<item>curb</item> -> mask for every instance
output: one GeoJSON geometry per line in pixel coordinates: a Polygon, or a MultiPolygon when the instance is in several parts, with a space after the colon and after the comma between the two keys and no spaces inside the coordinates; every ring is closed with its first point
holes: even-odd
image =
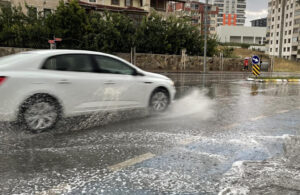
{"type": "Polygon", "coordinates": [[[291,82],[296,83],[300,83],[300,79],[258,79],[248,78],[245,80],[249,81],[260,82],[264,83],[267,82],[282,83],[286,83],[290,82],[293,83],[291,82]]]}

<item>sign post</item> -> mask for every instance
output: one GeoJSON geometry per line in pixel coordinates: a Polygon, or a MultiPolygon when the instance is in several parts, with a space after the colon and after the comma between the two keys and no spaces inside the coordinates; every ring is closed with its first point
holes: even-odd
{"type": "Polygon", "coordinates": [[[62,40],[62,38],[56,38],[54,35],[53,40],[48,40],[48,42],[50,45],[50,49],[56,49],[56,42],[61,42],[62,40]]]}
{"type": "Polygon", "coordinates": [[[260,66],[258,65],[260,62],[260,58],[257,56],[253,56],[252,59],[252,72],[256,77],[260,75],[260,66]]]}

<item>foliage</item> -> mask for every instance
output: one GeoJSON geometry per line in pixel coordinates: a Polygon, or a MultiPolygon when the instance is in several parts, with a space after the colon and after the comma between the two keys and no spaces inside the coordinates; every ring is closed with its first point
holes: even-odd
{"type": "MultiPolygon", "coordinates": [[[[79,5],[77,0],[72,0],[67,4],[61,1],[55,12],[45,17],[40,13],[37,14],[33,8],[27,6],[27,14],[23,13],[21,7],[13,7],[9,6],[1,8],[0,17],[0,46],[17,47],[44,48],[49,48],[48,40],[58,36],[64,40],[60,43],[57,48],[84,49],[107,52],[109,53],[116,52],[130,52],[131,47],[136,47],[138,52],[168,54],[179,54],[184,47],[189,55],[203,55],[203,51],[204,41],[199,29],[185,19],[170,16],[164,19],[160,14],[154,13],[143,19],[141,23],[136,23],[127,16],[123,14],[107,12],[98,13],[94,11],[88,12],[79,5]]],[[[208,38],[208,55],[211,56],[215,54],[218,43],[215,38],[208,38]]]]}

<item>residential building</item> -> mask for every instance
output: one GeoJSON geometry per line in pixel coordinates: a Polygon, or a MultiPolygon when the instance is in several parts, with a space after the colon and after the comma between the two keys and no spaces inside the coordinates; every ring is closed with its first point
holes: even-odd
{"type": "Polygon", "coordinates": [[[269,0],[268,5],[268,18],[267,45],[269,55],[274,56],[281,57],[287,59],[300,61],[300,52],[298,52],[298,48],[300,50],[299,38],[300,28],[300,6],[296,0],[269,0]]]}
{"type": "Polygon", "coordinates": [[[243,43],[255,45],[264,45],[265,39],[266,41],[266,36],[267,28],[265,27],[256,27],[236,26],[221,26],[217,27],[217,35],[219,39],[220,42],[225,43],[243,43]]]}
{"type": "MultiPolygon", "coordinates": [[[[142,16],[149,14],[153,10],[163,13],[167,12],[168,3],[171,1],[167,0],[79,0],[79,4],[83,7],[88,11],[92,11],[92,10],[100,12],[106,10],[123,13],[131,17],[136,20],[141,20],[142,16]]],[[[31,7],[35,9],[37,13],[43,12],[46,14],[55,10],[58,5],[60,0],[4,0],[0,0],[0,4],[2,2],[10,3],[15,6],[20,5],[23,9],[25,13],[26,8],[26,4],[31,7]]],[[[184,2],[187,0],[171,0],[174,2],[184,2]]],[[[65,4],[69,2],[69,0],[64,0],[65,4]]]]}
{"type": "Polygon", "coordinates": [[[268,17],[254,20],[251,21],[251,26],[254,27],[267,27],[267,18],[268,17]]]}
{"type": "Polygon", "coordinates": [[[175,16],[184,17],[188,17],[191,21],[192,25],[199,26],[200,30],[201,28],[201,33],[204,34],[205,26],[204,27],[205,21],[205,7],[207,6],[208,12],[207,25],[208,33],[211,34],[216,34],[217,20],[218,11],[218,7],[213,5],[207,4],[202,3],[197,1],[188,1],[184,3],[182,2],[170,2],[169,7],[168,13],[171,13],[177,15],[175,16]]]}
{"type": "Polygon", "coordinates": [[[0,4],[2,2],[6,2],[6,4],[10,4],[14,6],[21,6],[25,13],[26,11],[27,13],[26,4],[34,9],[31,11],[35,11],[37,13],[42,13],[46,15],[50,13],[54,10],[55,10],[58,5],[60,0],[0,0],[0,4]]]}
{"type": "Polygon", "coordinates": [[[219,7],[219,13],[217,19],[217,26],[225,25],[232,26],[244,26],[246,17],[245,16],[246,4],[246,0],[209,0],[209,4],[212,4],[218,7],[219,7]]]}

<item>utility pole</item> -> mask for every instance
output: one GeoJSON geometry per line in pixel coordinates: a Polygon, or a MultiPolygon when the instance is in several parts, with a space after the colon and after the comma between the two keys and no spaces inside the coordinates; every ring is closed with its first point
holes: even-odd
{"type": "Polygon", "coordinates": [[[203,72],[206,73],[207,71],[207,66],[206,68],[207,64],[207,26],[208,20],[207,22],[208,10],[208,0],[206,0],[205,5],[204,21],[204,63],[203,72]]]}

